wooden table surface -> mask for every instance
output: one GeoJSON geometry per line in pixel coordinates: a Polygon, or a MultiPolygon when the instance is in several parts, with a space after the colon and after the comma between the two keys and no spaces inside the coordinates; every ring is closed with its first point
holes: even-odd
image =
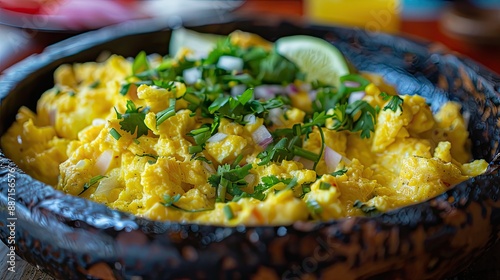
{"type": "MultiPolygon", "coordinates": [[[[403,19],[401,23],[401,31],[403,35],[415,36],[442,43],[450,49],[467,56],[481,63],[496,72],[500,73],[500,46],[484,46],[473,45],[456,38],[449,37],[440,30],[438,18],[414,19],[403,19]]],[[[6,52],[5,47],[2,54],[2,44],[0,40],[0,73],[9,66],[32,53],[39,52],[47,45],[71,36],[63,33],[57,34],[33,33],[29,36],[23,35],[19,32],[4,26],[11,38],[16,37],[22,43],[22,47],[16,47],[15,52],[6,52]]],[[[235,12],[247,16],[257,15],[294,20],[301,20],[304,14],[303,4],[301,0],[281,1],[269,1],[249,0],[235,12]]],[[[450,279],[459,280],[472,280],[476,279],[487,280],[500,279],[500,244],[497,244],[462,273],[450,279]]],[[[3,243],[0,247],[1,262],[0,267],[0,279],[54,279],[18,257],[16,261],[16,273],[7,271],[7,248],[3,243]]]]}

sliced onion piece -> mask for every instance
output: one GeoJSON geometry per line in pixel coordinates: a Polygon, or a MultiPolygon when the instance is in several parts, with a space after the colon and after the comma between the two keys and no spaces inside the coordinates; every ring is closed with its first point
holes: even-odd
{"type": "Polygon", "coordinates": [[[104,125],[108,122],[104,119],[100,118],[96,118],[92,120],[92,125],[94,126],[103,125],[104,125]]]}
{"type": "Polygon", "coordinates": [[[210,164],[204,161],[202,161],[202,164],[207,171],[211,174],[215,174],[216,172],[215,168],[210,164]]]}
{"type": "Polygon", "coordinates": [[[242,71],[243,69],[244,61],[240,58],[232,56],[221,56],[218,61],[217,63],[217,67],[228,71],[242,71]]]}
{"type": "Polygon", "coordinates": [[[274,124],[279,126],[283,125],[281,118],[283,115],[284,114],[283,109],[279,108],[274,108],[269,110],[269,120],[274,124]]]}
{"type": "Polygon", "coordinates": [[[340,154],[329,147],[325,145],[325,151],[324,153],[325,161],[327,168],[327,172],[330,173],[335,171],[338,165],[342,159],[343,158],[341,154],[340,154]]]}
{"type": "Polygon", "coordinates": [[[227,137],[227,134],[218,132],[218,133],[215,134],[208,139],[207,142],[211,143],[215,143],[219,142],[223,140],[227,137]]]}
{"type": "Polygon", "coordinates": [[[106,173],[110,166],[112,158],[113,158],[113,151],[108,149],[109,150],[105,150],[97,159],[95,165],[98,170],[100,175],[104,175],[106,173]]]}
{"type": "Polygon", "coordinates": [[[247,124],[252,125],[256,123],[256,116],[252,114],[247,114],[249,115],[245,115],[243,119],[247,124]]]}
{"type": "Polygon", "coordinates": [[[190,85],[194,84],[202,77],[202,73],[201,70],[196,67],[192,67],[194,68],[185,69],[183,72],[183,78],[186,84],[190,85]]]}
{"type": "Polygon", "coordinates": [[[249,174],[245,176],[244,179],[249,185],[253,185],[255,183],[256,175],[252,174],[249,174]]]}
{"type": "Polygon", "coordinates": [[[98,186],[93,194],[95,196],[101,195],[108,196],[109,196],[110,192],[118,186],[118,181],[116,176],[109,176],[111,177],[107,177],[100,180],[98,186]]]}
{"type": "Polygon", "coordinates": [[[362,99],[366,94],[364,91],[356,91],[351,93],[348,99],[348,103],[351,104],[357,101],[362,99]]]}
{"type": "Polygon", "coordinates": [[[299,90],[295,84],[291,83],[286,86],[285,90],[288,95],[294,95],[298,93],[299,91],[299,90]]]}
{"type": "Polygon", "coordinates": [[[345,81],[343,84],[347,87],[352,88],[356,88],[361,86],[359,82],[351,81],[345,81]]]}
{"type": "Polygon", "coordinates": [[[244,93],[247,88],[247,86],[243,84],[239,84],[234,86],[231,88],[231,95],[234,96],[238,96],[244,93]]]}
{"type": "Polygon", "coordinates": [[[273,98],[278,94],[282,94],[286,92],[285,88],[283,86],[277,85],[259,85],[254,88],[254,95],[256,99],[262,99],[267,100],[273,98]]]}
{"type": "Polygon", "coordinates": [[[273,142],[273,139],[271,134],[268,130],[264,125],[260,125],[252,134],[252,137],[255,143],[264,148],[266,147],[273,142]]]}
{"type": "Polygon", "coordinates": [[[311,101],[312,100],[316,100],[317,95],[317,91],[315,90],[310,90],[312,91],[308,91],[308,95],[311,101]]]}

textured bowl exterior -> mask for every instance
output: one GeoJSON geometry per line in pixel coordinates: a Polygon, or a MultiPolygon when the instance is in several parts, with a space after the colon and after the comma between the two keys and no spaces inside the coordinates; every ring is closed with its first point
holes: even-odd
{"type": "MultiPolygon", "coordinates": [[[[230,22],[197,26],[195,30],[223,34],[239,29],[256,33],[270,40],[292,34],[307,34],[324,38],[336,46],[358,70],[378,73],[401,93],[423,95],[436,110],[447,100],[458,100],[471,115],[469,130],[472,141],[473,157],[491,160],[490,172],[462,183],[433,199],[373,217],[355,217],[320,223],[298,222],[290,226],[270,227],[224,227],[152,221],[117,211],[84,199],[63,194],[25,174],[0,151],[0,238],[7,244],[9,235],[8,218],[15,218],[16,253],[29,262],[40,266],[42,270],[60,279],[141,279],[158,279],[438,279],[458,273],[498,240],[500,232],[500,179],[496,157],[500,134],[500,77],[468,59],[455,56],[441,46],[383,34],[370,34],[362,30],[315,26],[298,26],[281,22],[262,25],[245,19],[230,22]],[[8,193],[15,184],[16,206],[14,216],[8,211],[8,193]]],[[[0,133],[4,133],[21,105],[33,107],[41,93],[52,85],[52,73],[59,64],[95,60],[100,52],[105,50],[131,57],[141,50],[166,54],[170,33],[169,29],[155,24],[134,23],[107,28],[78,36],[50,47],[41,54],[29,58],[12,68],[0,81],[0,133]]]]}

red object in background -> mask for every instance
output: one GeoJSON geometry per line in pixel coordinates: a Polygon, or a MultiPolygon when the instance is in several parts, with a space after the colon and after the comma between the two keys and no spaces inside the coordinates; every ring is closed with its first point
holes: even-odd
{"type": "Polygon", "coordinates": [[[32,14],[36,14],[39,13],[43,5],[47,2],[58,1],[63,1],[61,0],[0,0],[0,8],[11,11],[22,13],[32,14]]]}

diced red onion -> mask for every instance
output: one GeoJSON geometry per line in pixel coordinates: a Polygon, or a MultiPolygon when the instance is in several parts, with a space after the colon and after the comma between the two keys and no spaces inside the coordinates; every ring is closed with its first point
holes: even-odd
{"type": "Polygon", "coordinates": [[[308,91],[308,95],[311,101],[312,100],[316,100],[317,92],[316,90],[310,90],[312,91],[308,91]]]}
{"type": "Polygon", "coordinates": [[[278,94],[281,94],[286,92],[285,88],[283,86],[277,85],[259,85],[254,88],[254,95],[256,99],[262,99],[267,100],[273,98],[278,94]]]}
{"type": "Polygon", "coordinates": [[[243,84],[239,84],[234,86],[231,88],[231,95],[234,96],[238,96],[244,93],[247,88],[247,86],[243,84]]]}
{"type": "Polygon", "coordinates": [[[244,61],[240,58],[232,56],[221,56],[218,61],[217,63],[217,67],[228,71],[242,71],[244,63],[244,61]]]}
{"type": "Polygon", "coordinates": [[[252,114],[247,114],[249,115],[245,115],[243,119],[246,123],[251,125],[256,123],[256,116],[252,114]]]}
{"type": "Polygon", "coordinates": [[[347,87],[352,88],[356,88],[360,86],[360,83],[352,81],[345,81],[344,84],[347,87]]]}
{"type": "Polygon", "coordinates": [[[185,69],[183,72],[183,78],[186,84],[190,85],[195,84],[198,79],[201,79],[202,75],[202,74],[201,70],[196,67],[192,67],[194,68],[185,69]]]}
{"type": "Polygon", "coordinates": [[[329,147],[325,145],[325,155],[324,155],[328,173],[334,172],[336,168],[342,159],[343,158],[342,155],[335,151],[329,147]]]}
{"type": "Polygon", "coordinates": [[[293,159],[294,161],[302,163],[302,164],[305,169],[309,169],[312,170],[314,166],[314,162],[310,160],[297,156],[296,155],[293,159]]]}
{"type": "Polygon", "coordinates": [[[299,90],[295,84],[291,83],[286,86],[285,90],[288,95],[293,95],[298,93],[299,91],[299,90]]]}
{"type": "Polygon", "coordinates": [[[107,171],[108,170],[111,163],[111,161],[113,157],[113,151],[111,150],[105,150],[97,159],[95,165],[96,166],[98,170],[100,175],[104,175],[107,171]]]}
{"type": "Polygon", "coordinates": [[[218,133],[215,134],[208,139],[207,142],[211,143],[215,143],[219,142],[223,140],[227,137],[227,134],[218,132],[218,133]]]}
{"type": "Polygon", "coordinates": [[[348,103],[351,104],[357,101],[362,99],[366,94],[365,91],[356,91],[351,93],[348,99],[348,103]]]}
{"type": "Polygon", "coordinates": [[[96,118],[92,120],[92,125],[95,126],[100,125],[104,125],[108,122],[104,119],[100,118],[96,118]]]}
{"type": "Polygon", "coordinates": [[[264,125],[260,125],[252,134],[252,137],[255,143],[264,148],[266,147],[273,142],[273,139],[271,134],[268,130],[264,125]]]}

